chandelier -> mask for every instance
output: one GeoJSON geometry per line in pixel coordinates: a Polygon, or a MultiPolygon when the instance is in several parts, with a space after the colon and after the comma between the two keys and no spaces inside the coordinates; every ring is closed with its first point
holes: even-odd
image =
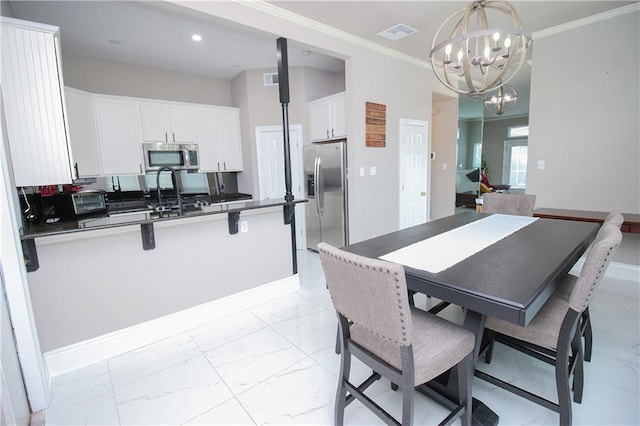
{"type": "Polygon", "coordinates": [[[464,8],[451,15],[439,28],[433,41],[430,56],[432,68],[438,80],[448,88],[460,94],[467,94],[477,96],[496,89],[511,80],[525,61],[528,49],[531,45],[531,36],[525,30],[517,12],[508,2],[501,0],[478,0],[470,3],[464,8]],[[489,26],[489,16],[493,21],[489,26]]]}
{"type": "Polygon", "coordinates": [[[487,109],[499,115],[502,115],[505,109],[515,104],[517,100],[517,95],[515,91],[511,86],[506,85],[502,85],[497,89],[496,93],[488,93],[485,95],[484,104],[487,109]]]}

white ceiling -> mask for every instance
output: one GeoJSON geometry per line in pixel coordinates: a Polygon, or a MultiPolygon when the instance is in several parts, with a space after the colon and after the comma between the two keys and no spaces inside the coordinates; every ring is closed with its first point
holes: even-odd
{"type": "MultiPolygon", "coordinates": [[[[263,32],[186,9],[174,4],[158,1],[133,2],[99,1],[36,1],[14,0],[9,2],[14,16],[18,18],[60,26],[63,54],[93,57],[225,79],[231,79],[246,69],[276,68],[276,35],[263,32]],[[190,39],[193,33],[199,33],[204,39],[197,44],[190,39]]],[[[451,14],[467,5],[468,1],[287,1],[271,0],[271,4],[359,37],[364,40],[394,49],[423,61],[427,60],[432,40],[439,25],[451,14]],[[376,34],[400,22],[418,30],[415,34],[395,42],[389,41],[376,34]]],[[[516,1],[510,2],[516,7],[527,30],[533,33],[631,4],[638,1],[516,1]]],[[[288,40],[289,66],[307,66],[336,72],[345,68],[342,60],[321,54],[312,47],[288,40]],[[311,51],[310,55],[304,56],[302,51],[311,51]]],[[[516,105],[524,111],[512,109],[512,114],[526,113],[529,69],[526,64],[512,84],[522,97],[516,105]]]]}

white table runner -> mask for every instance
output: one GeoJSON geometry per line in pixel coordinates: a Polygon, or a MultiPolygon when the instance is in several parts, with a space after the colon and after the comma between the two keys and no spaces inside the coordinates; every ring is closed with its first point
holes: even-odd
{"type": "Polygon", "coordinates": [[[387,254],[379,257],[385,260],[433,273],[438,273],[454,265],[526,226],[534,222],[537,218],[532,217],[495,214],[486,218],[470,223],[387,254]]]}

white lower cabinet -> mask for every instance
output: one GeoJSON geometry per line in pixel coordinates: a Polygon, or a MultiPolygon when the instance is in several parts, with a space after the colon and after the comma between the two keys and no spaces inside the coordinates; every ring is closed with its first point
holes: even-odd
{"type": "Polygon", "coordinates": [[[197,106],[195,111],[196,117],[196,137],[199,148],[200,162],[200,172],[242,171],[243,167],[240,128],[239,108],[197,106]]]}
{"type": "Polygon", "coordinates": [[[98,140],[102,163],[102,171],[104,175],[123,175],[134,174],[139,175],[144,173],[142,157],[141,135],[139,103],[131,99],[116,96],[94,95],[93,99],[98,140]]]}
{"type": "Polygon", "coordinates": [[[73,156],[76,174],[79,178],[94,177],[102,176],[102,170],[100,158],[100,153],[96,131],[92,94],[87,92],[67,87],[65,87],[65,96],[67,111],[68,136],[73,156]]]}

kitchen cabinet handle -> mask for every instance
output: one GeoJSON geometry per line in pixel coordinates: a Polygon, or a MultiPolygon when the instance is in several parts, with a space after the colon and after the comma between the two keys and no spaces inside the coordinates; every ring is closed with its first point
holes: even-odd
{"type": "Polygon", "coordinates": [[[168,134],[169,133],[165,132],[165,142],[168,142],[168,134]]]}
{"type": "Polygon", "coordinates": [[[332,138],[335,137],[334,130],[332,127],[331,132],[331,136],[332,138]]]}
{"type": "Polygon", "coordinates": [[[175,134],[176,133],[172,132],[173,140],[174,144],[176,141],[175,134]]]}
{"type": "Polygon", "coordinates": [[[331,137],[329,135],[329,129],[326,130],[327,134],[327,138],[331,137]]]}
{"type": "Polygon", "coordinates": [[[142,167],[141,163],[139,163],[139,165],[140,173],[143,174],[142,167]]]}
{"type": "Polygon", "coordinates": [[[76,162],[74,166],[75,172],[75,179],[78,179],[79,178],[78,163],[76,162]]]}
{"type": "Polygon", "coordinates": [[[224,169],[225,170],[227,170],[226,164],[226,160],[224,163],[223,161],[224,169]]]}

